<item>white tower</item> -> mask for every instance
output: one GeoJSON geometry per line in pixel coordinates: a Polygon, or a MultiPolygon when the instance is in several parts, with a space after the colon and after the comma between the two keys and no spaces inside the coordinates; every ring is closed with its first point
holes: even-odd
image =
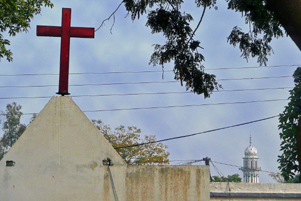
{"type": "Polygon", "coordinates": [[[243,182],[250,183],[259,183],[259,172],[261,169],[258,165],[258,163],[257,150],[253,145],[252,147],[251,139],[251,135],[250,138],[250,145],[246,148],[244,153],[245,155],[245,157],[243,157],[243,168],[241,168],[241,169],[243,173],[243,182]]]}

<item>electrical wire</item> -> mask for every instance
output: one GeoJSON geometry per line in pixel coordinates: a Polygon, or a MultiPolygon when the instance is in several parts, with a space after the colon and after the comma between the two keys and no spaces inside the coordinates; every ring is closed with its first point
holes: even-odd
{"type": "MultiPolygon", "coordinates": [[[[241,168],[243,168],[243,166],[234,165],[226,163],[214,161],[211,162],[213,162],[224,165],[236,167],[241,168]]],[[[272,174],[270,173],[274,174],[276,172],[267,171],[263,170],[259,170],[259,171],[268,173],[272,174]]]]}
{"type": "Polygon", "coordinates": [[[94,112],[107,112],[120,111],[139,110],[159,109],[174,108],[193,107],[209,106],[218,105],[230,105],[237,104],[256,103],[269,102],[282,101],[286,101],[289,99],[271,99],[269,100],[265,100],[249,101],[231,102],[218,103],[200,104],[181,105],[160,106],[147,107],[133,108],[123,108],[111,109],[95,110],[91,110],[83,111],[87,113],[94,112]]]}
{"type": "MultiPolygon", "coordinates": [[[[118,94],[98,94],[74,95],[70,96],[74,98],[87,97],[101,97],[120,96],[129,96],[148,95],[161,95],[180,94],[192,94],[192,92],[186,91],[184,92],[159,92],[141,93],[136,93],[118,94]]],[[[223,90],[213,91],[213,93],[220,92],[233,92],[252,91],[260,91],[271,90],[275,90],[292,89],[292,87],[276,87],[274,88],[266,88],[248,89],[241,89],[223,90]]],[[[0,97],[0,100],[13,99],[39,99],[50,98],[53,96],[26,96],[22,97],[0,97]]]]}
{"type": "MultiPolygon", "coordinates": [[[[162,106],[145,107],[137,108],[124,108],[112,109],[94,110],[87,110],[83,111],[84,113],[99,112],[105,112],[122,111],[139,110],[158,109],[176,108],[193,107],[207,106],[220,105],[229,105],[238,104],[257,103],[268,102],[283,101],[287,101],[287,99],[276,99],[272,100],[266,100],[250,101],[232,102],[219,103],[207,104],[200,104],[184,105],[180,105],[162,106]]],[[[32,115],[37,113],[23,113],[23,115],[32,115]]],[[[5,114],[0,114],[0,116],[3,115],[5,114]]]]}
{"type": "Polygon", "coordinates": [[[236,67],[219,68],[215,68],[205,69],[208,70],[236,70],[251,69],[266,68],[273,68],[288,67],[297,67],[301,66],[301,64],[294,64],[290,65],[281,65],[265,66],[258,66],[242,67],[238,67],[234,68],[236,67]]]}
{"type": "Polygon", "coordinates": [[[223,173],[216,167],[212,161],[211,159],[210,161],[215,170],[219,175],[220,177],[224,177],[223,173]]]}
{"type": "Polygon", "coordinates": [[[174,137],[169,138],[155,141],[144,143],[135,144],[126,146],[119,147],[115,147],[115,149],[127,148],[139,146],[151,144],[156,143],[165,142],[163,141],[168,141],[185,138],[194,136],[208,133],[218,131],[227,129],[241,126],[246,125],[263,121],[271,119],[279,116],[280,115],[276,115],[274,116],[273,116],[261,119],[256,120],[243,123],[229,126],[223,127],[218,128],[201,132],[185,135],[174,137]]]}
{"type": "MultiPolygon", "coordinates": [[[[148,70],[150,71],[121,71],[101,72],[84,72],[80,73],[80,72],[69,73],[69,75],[95,75],[106,74],[104,75],[111,74],[130,74],[153,73],[162,73],[162,71],[153,71],[148,70]]],[[[209,71],[212,70],[235,70],[250,69],[269,68],[291,67],[301,66],[301,64],[294,64],[290,65],[284,65],[264,66],[259,66],[241,67],[237,67],[217,68],[211,68],[205,69],[209,71]]],[[[24,73],[20,74],[0,74],[0,76],[6,77],[17,76],[55,76],[60,75],[57,73],[24,73]]],[[[163,72],[173,72],[173,70],[166,70],[163,72]]]]}
{"type": "MultiPolygon", "coordinates": [[[[90,86],[102,86],[121,85],[127,85],[146,84],[160,84],[175,83],[179,81],[146,81],[144,82],[133,82],[115,83],[105,83],[99,84],[101,83],[83,84],[70,84],[69,86],[73,87],[90,86]]],[[[253,77],[239,78],[219,79],[216,81],[231,81],[248,80],[267,79],[272,79],[287,78],[292,76],[271,76],[269,77],[257,77],[251,78],[253,77]]],[[[0,86],[0,88],[24,88],[43,87],[57,87],[57,84],[53,85],[34,85],[20,86],[14,85],[16,86],[0,86]]]]}
{"type": "Polygon", "coordinates": [[[249,89],[237,89],[227,90],[223,90],[213,91],[216,92],[234,92],[249,91],[255,91],[260,90],[258,91],[268,90],[272,90],[287,89],[291,89],[294,87],[277,87],[273,88],[265,88],[249,89]]]}
{"type": "MultiPolygon", "coordinates": [[[[160,73],[163,71],[113,71],[109,72],[89,72],[81,73],[79,72],[69,73],[69,75],[100,75],[117,74],[135,74],[152,73],[160,73]]],[[[60,74],[56,73],[26,73],[22,74],[0,74],[0,76],[6,77],[21,76],[57,76],[60,74]]],[[[172,72],[172,70],[168,71],[166,72],[172,72]]]]}
{"type": "Polygon", "coordinates": [[[204,159],[198,159],[200,160],[195,160],[185,163],[185,165],[188,165],[199,162],[204,161],[204,159]]]}
{"type": "MultiPolygon", "coordinates": [[[[100,84],[96,83],[88,84],[70,84],[69,86],[73,87],[88,86],[102,86],[119,85],[126,85],[143,84],[152,84],[169,83],[174,83],[178,81],[160,81],[156,82],[152,81],[148,81],[146,82],[136,82],[118,83],[108,83],[100,84]]],[[[0,88],[24,88],[41,87],[57,87],[58,85],[56,84],[54,85],[41,85],[17,86],[0,86],[0,88]]]]}
{"type": "MultiPolygon", "coordinates": [[[[201,161],[205,161],[202,159],[199,159],[195,160],[170,160],[171,162],[174,161],[190,161],[185,163],[183,163],[187,165],[189,164],[196,163],[201,161]]],[[[213,162],[219,164],[230,166],[234,167],[243,168],[243,166],[240,166],[227,163],[222,162],[212,161],[210,158],[210,161],[213,165],[213,162]]],[[[269,173],[273,173],[274,175],[274,172],[263,170],[259,170],[259,171],[269,173]]],[[[252,168],[249,169],[252,170],[252,168]]]]}
{"type": "Polygon", "coordinates": [[[265,77],[259,77],[251,78],[253,77],[247,78],[237,78],[221,79],[217,79],[217,81],[233,81],[242,80],[246,80],[261,79],[272,79],[287,78],[292,78],[292,76],[267,76],[265,77]]]}

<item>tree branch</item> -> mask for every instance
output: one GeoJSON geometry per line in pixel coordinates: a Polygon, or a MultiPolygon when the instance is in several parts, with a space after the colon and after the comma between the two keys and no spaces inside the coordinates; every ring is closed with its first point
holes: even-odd
{"type": "Polygon", "coordinates": [[[200,25],[203,19],[206,9],[206,5],[205,5],[200,19],[197,25],[190,38],[187,42],[187,44],[191,41],[196,32],[200,25]]]}
{"type": "Polygon", "coordinates": [[[178,10],[178,8],[176,9],[172,3],[168,0],[167,1],[171,6],[174,10],[178,10]]]}
{"type": "MultiPolygon", "coordinates": [[[[122,1],[115,10],[109,17],[102,21],[101,25],[94,31],[96,32],[104,25],[105,21],[111,20],[110,19],[111,17],[116,15],[115,14],[119,9],[120,7],[123,3],[123,1],[122,1]]],[[[113,24],[110,30],[110,32],[112,32],[112,28],[115,22],[115,16],[114,18],[114,20],[113,24]]]]}

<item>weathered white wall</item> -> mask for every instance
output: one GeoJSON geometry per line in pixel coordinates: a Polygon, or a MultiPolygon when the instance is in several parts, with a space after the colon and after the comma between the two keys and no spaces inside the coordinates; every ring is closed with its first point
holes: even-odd
{"type": "Polygon", "coordinates": [[[210,200],[229,201],[241,201],[256,200],[260,201],[273,200],[301,200],[301,184],[281,183],[248,183],[240,182],[242,183],[230,182],[231,183],[223,182],[211,182],[210,185],[210,192],[211,196],[210,200]]]}
{"type": "Polygon", "coordinates": [[[181,201],[204,201],[210,199],[209,190],[209,166],[168,166],[129,166],[126,173],[126,197],[128,201],[133,200],[139,200],[143,201],[147,200],[152,201],[159,201],[163,200],[174,201],[176,200],[181,201]]]}
{"type": "Polygon", "coordinates": [[[110,167],[116,191],[119,201],[150,200],[192,200],[209,200],[209,166],[128,166],[110,144],[70,98],[65,97],[53,97],[10,150],[0,162],[0,201],[7,201],[64,201],[68,200],[77,201],[99,200],[110,201],[115,200],[113,193],[112,182],[107,166],[103,166],[102,159],[111,158],[115,166],[110,167]],[[15,162],[14,167],[7,167],[5,162],[11,160],[15,162]]]}

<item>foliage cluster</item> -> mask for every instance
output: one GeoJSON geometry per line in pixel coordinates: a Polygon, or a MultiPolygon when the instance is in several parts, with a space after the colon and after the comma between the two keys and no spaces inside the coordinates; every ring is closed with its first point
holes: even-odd
{"type": "Polygon", "coordinates": [[[2,159],[4,155],[13,145],[26,129],[26,125],[22,124],[21,124],[20,120],[23,113],[20,111],[22,107],[21,105],[17,105],[14,101],[12,104],[7,104],[5,112],[1,112],[4,117],[4,121],[3,124],[2,129],[4,132],[3,136],[0,140],[0,160],[2,159]]]}
{"type": "Polygon", "coordinates": [[[301,168],[301,98],[300,100],[301,92],[301,86],[300,82],[301,72],[301,67],[298,67],[293,76],[296,85],[291,91],[290,89],[290,94],[288,106],[285,107],[284,111],[280,114],[279,119],[279,129],[281,130],[280,135],[281,140],[282,140],[281,144],[281,148],[282,154],[278,158],[279,168],[286,182],[290,180],[289,179],[293,178],[297,173],[300,173],[301,168]]]}
{"type": "Polygon", "coordinates": [[[234,46],[239,45],[239,49],[241,50],[243,58],[247,59],[251,56],[254,57],[258,57],[258,63],[266,65],[268,60],[267,56],[271,54],[273,48],[269,45],[273,38],[283,37],[283,32],[281,26],[279,22],[275,17],[274,13],[270,10],[267,4],[266,0],[248,0],[244,1],[238,0],[228,0],[228,8],[237,12],[241,12],[245,20],[245,23],[249,25],[249,31],[245,32],[239,27],[235,26],[231,32],[228,38],[228,42],[234,46]]]}
{"type": "MultiPolygon", "coordinates": [[[[2,0],[0,3],[0,32],[8,32],[9,36],[14,36],[18,33],[23,32],[27,32],[30,27],[30,23],[34,16],[35,15],[40,14],[42,6],[54,7],[50,0],[16,0],[12,1],[8,0],[2,0]]],[[[12,52],[6,47],[10,45],[10,40],[4,38],[3,34],[0,33],[0,58],[6,57],[7,61],[12,61],[12,52]]]]}
{"type": "MultiPolygon", "coordinates": [[[[205,59],[203,55],[199,50],[203,48],[200,45],[200,41],[194,39],[195,31],[191,28],[190,23],[194,18],[189,13],[181,11],[181,6],[184,1],[180,0],[140,0],[136,1],[132,0],[124,0],[126,10],[131,14],[132,20],[139,19],[140,15],[147,14],[147,19],[146,26],[150,28],[152,33],[162,33],[167,40],[164,45],[156,44],[154,46],[154,53],[151,55],[150,64],[157,65],[157,64],[162,65],[162,69],[165,63],[168,63],[174,60],[174,71],[176,80],[180,80],[183,86],[183,80],[186,84],[186,89],[198,94],[204,94],[205,98],[209,97],[212,91],[221,87],[217,82],[214,75],[205,73],[202,63],[205,59]]],[[[211,0],[206,1],[196,0],[196,6],[199,7],[204,6],[203,15],[205,12],[205,8],[214,6],[216,2],[211,0]]]]}
{"type": "Polygon", "coordinates": [[[279,183],[300,183],[300,174],[298,174],[291,178],[287,180],[285,180],[282,174],[283,173],[277,172],[279,173],[272,173],[268,175],[270,176],[276,181],[279,183]]]}
{"type": "MultiPolygon", "coordinates": [[[[139,165],[162,164],[168,164],[169,160],[168,158],[169,154],[166,150],[167,146],[162,143],[152,143],[141,146],[137,146],[125,148],[117,149],[116,150],[125,161],[127,164],[134,165],[139,165]]],[[[156,141],[156,138],[153,134],[148,136],[146,134],[142,140],[140,137],[141,130],[133,126],[125,128],[124,126],[119,126],[113,130],[109,125],[105,125],[101,120],[92,120],[92,121],[104,136],[111,144],[115,148],[134,145],[137,144],[152,142],[156,141]]]]}
{"type": "Polygon", "coordinates": [[[240,174],[234,174],[232,175],[228,175],[227,177],[221,176],[222,177],[218,176],[212,176],[212,182],[242,182],[242,180],[240,176],[238,175],[240,174]]]}
{"type": "MultiPolygon", "coordinates": [[[[154,51],[149,62],[154,65],[160,64],[161,66],[174,60],[174,67],[175,79],[186,83],[186,89],[198,94],[203,94],[205,98],[209,97],[212,91],[221,87],[217,82],[214,75],[205,73],[203,64],[202,63],[205,59],[199,40],[195,39],[195,34],[199,26],[202,21],[207,8],[213,8],[217,9],[216,0],[195,0],[196,7],[203,9],[201,17],[196,28],[192,29],[190,22],[194,19],[192,15],[182,9],[183,0],[124,0],[125,7],[131,16],[132,20],[139,19],[141,15],[146,14],[147,18],[146,26],[150,28],[152,33],[162,33],[166,40],[164,45],[154,44],[154,51]]],[[[249,30],[245,32],[239,27],[235,25],[228,38],[228,42],[234,46],[238,46],[242,53],[242,57],[248,60],[249,57],[257,57],[257,61],[262,65],[266,65],[268,60],[267,56],[273,52],[272,47],[269,45],[273,37],[277,38],[284,35],[279,22],[275,17],[274,13],[269,8],[267,0],[248,0],[244,1],[238,0],[225,0],[228,4],[228,9],[233,10],[237,12],[241,12],[245,20],[245,23],[249,25],[249,30]]]]}

